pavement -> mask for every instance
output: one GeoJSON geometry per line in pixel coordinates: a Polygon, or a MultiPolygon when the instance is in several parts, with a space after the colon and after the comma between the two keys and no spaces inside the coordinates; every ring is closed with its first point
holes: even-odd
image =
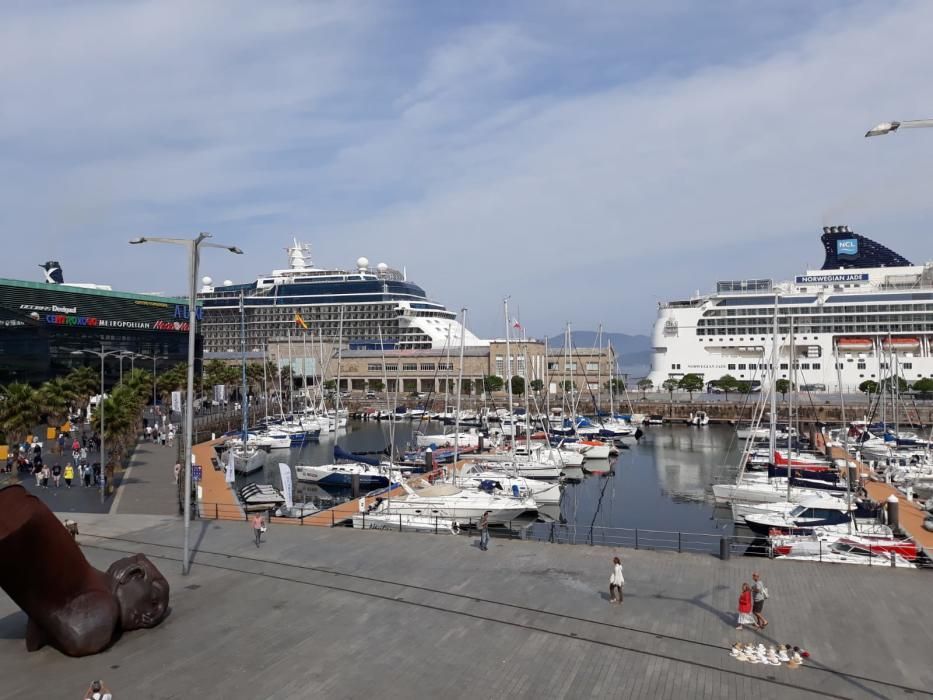
{"type": "Polygon", "coordinates": [[[78,698],[93,678],[103,678],[117,698],[286,699],[310,698],[435,698],[891,698],[932,696],[933,666],[929,662],[929,630],[933,624],[928,572],[738,558],[723,562],[709,555],[622,550],[626,581],[624,606],[609,606],[607,587],[613,549],[493,539],[488,553],[479,550],[473,537],[272,525],[258,550],[246,523],[197,521],[190,526],[195,559],[189,577],[180,575],[182,524],[174,516],[79,514],[80,543],[91,562],[100,569],[127,553],[145,552],[171,581],[172,613],[158,628],[128,633],[106,653],[76,660],[47,648],[28,655],[24,647],[25,616],[4,596],[0,601],[0,698],[78,698]],[[801,669],[743,664],[729,657],[729,647],[736,640],[800,645],[813,654],[801,669]],[[738,587],[758,569],[771,592],[764,611],[771,623],[763,632],[734,630],[738,587]]]}

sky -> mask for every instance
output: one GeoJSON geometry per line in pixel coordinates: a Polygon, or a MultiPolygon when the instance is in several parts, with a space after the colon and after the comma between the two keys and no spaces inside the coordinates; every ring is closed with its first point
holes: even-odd
{"type": "Polygon", "coordinates": [[[256,3],[236,0],[55,2],[7,0],[0,8],[0,217],[4,253],[0,276],[41,281],[40,262],[59,260],[68,281],[99,282],[128,291],[179,293],[186,287],[186,260],[180,247],[127,245],[136,236],[191,236],[209,230],[216,242],[240,246],[245,256],[210,249],[202,254],[201,275],[243,282],[286,265],[285,248],[294,237],[310,243],[316,265],[352,268],[359,256],[400,269],[449,309],[469,308],[470,327],[482,336],[504,335],[502,299],[508,295],[530,335],[559,334],[564,326],[649,334],[659,302],[713,289],[717,279],[786,278],[822,264],[821,226],[845,224],[920,263],[930,258],[927,232],[933,207],[933,128],[866,140],[863,133],[877,122],[931,117],[929,40],[933,3],[731,0],[714,2],[452,1],[353,0],[256,3]]]}

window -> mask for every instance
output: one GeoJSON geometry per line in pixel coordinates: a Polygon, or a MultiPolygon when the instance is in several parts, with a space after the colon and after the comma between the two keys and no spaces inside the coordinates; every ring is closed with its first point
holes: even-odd
{"type": "Polygon", "coordinates": [[[398,365],[396,364],[387,364],[385,368],[387,372],[388,371],[394,371],[392,372],[398,371],[398,365]]]}
{"type": "Polygon", "coordinates": [[[573,370],[577,370],[577,365],[576,361],[571,363],[567,363],[564,370],[568,371],[573,370]]]}
{"type": "Polygon", "coordinates": [[[745,370],[746,368],[746,364],[738,364],[738,370],[745,370]]]}
{"type": "Polygon", "coordinates": [[[370,363],[367,368],[369,372],[377,372],[381,371],[382,368],[380,364],[374,363],[370,363]]]}
{"type": "Polygon", "coordinates": [[[598,371],[600,365],[596,362],[587,362],[586,365],[586,371],[598,371]]]}
{"type": "Polygon", "coordinates": [[[821,369],[821,363],[812,363],[812,367],[814,370],[818,370],[821,369]]]}
{"type": "Polygon", "coordinates": [[[728,370],[734,370],[736,369],[736,365],[734,364],[728,364],[727,367],[728,370]]]}
{"type": "Polygon", "coordinates": [[[901,364],[902,368],[907,369],[912,369],[912,362],[905,362],[901,364]]]}
{"type": "Polygon", "coordinates": [[[809,370],[810,368],[810,364],[808,363],[802,363],[800,367],[803,370],[809,370]]]}
{"type": "Polygon", "coordinates": [[[780,370],[787,370],[788,368],[788,363],[781,363],[780,366],[780,370]]]}
{"type": "Polygon", "coordinates": [[[859,360],[857,364],[857,369],[860,370],[865,370],[866,368],[866,364],[865,360],[859,360]]]}
{"type": "Polygon", "coordinates": [[[420,368],[421,371],[432,371],[436,368],[435,367],[434,363],[421,363],[420,368]]]}

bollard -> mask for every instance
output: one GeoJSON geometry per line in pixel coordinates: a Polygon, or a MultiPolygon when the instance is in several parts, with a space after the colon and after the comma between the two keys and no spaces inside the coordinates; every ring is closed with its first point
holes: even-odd
{"type": "Polygon", "coordinates": [[[424,464],[425,470],[429,473],[433,471],[434,467],[434,463],[433,452],[432,448],[428,447],[425,451],[424,456],[424,464]]]}
{"type": "Polygon", "coordinates": [[[720,540],[720,556],[721,560],[729,560],[731,557],[731,539],[727,537],[723,536],[720,540]]]}
{"type": "Polygon", "coordinates": [[[897,497],[891,494],[886,501],[888,526],[896,533],[899,529],[899,501],[897,497]]]}
{"type": "Polygon", "coordinates": [[[892,568],[896,568],[896,554],[893,550],[890,553],[890,565],[892,568]]]}
{"type": "Polygon", "coordinates": [[[359,498],[360,494],[360,475],[357,473],[353,473],[351,476],[351,498],[355,499],[359,498]]]}
{"type": "Polygon", "coordinates": [[[849,487],[853,491],[858,488],[860,481],[858,472],[858,468],[853,464],[849,462],[847,472],[847,476],[849,487]]]}
{"type": "Polygon", "coordinates": [[[484,435],[480,434],[478,437],[478,442],[477,446],[478,452],[482,453],[484,450],[484,439],[485,439],[484,435]]]}

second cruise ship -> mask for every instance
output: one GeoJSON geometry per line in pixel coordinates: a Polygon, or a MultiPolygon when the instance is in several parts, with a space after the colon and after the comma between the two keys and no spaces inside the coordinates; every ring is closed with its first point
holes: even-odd
{"type": "Polygon", "coordinates": [[[381,262],[373,268],[365,257],[359,257],[353,270],[317,267],[312,263],[310,245],[296,241],[287,249],[289,266],[242,285],[227,281],[213,287],[208,277],[198,296],[203,306],[202,330],[205,353],[223,353],[240,348],[241,324],[245,328],[246,348],[258,348],[270,341],[283,339],[299,330],[313,330],[332,342],[337,339],[353,348],[413,350],[458,347],[462,341],[467,348],[488,345],[462,326],[456,319],[456,314],[437,302],[430,300],[422,288],[407,279],[407,275],[381,262]]]}
{"type": "Polygon", "coordinates": [[[654,328],[652,368],[649,378],[657,388],[668,378],[678,379],[688,373],[700,374],[707,383],[728,374],[741,381],[768,383],[771,375],[772,343],[777,342],[777,378],[792,379],[802,389],[833,391],[855,391],[864,380],[878,381],[895,374],[910,382],[933,374],[933,263],[917,265],[871,239],[850,231],[846,225],[823,228],[824,263],[821,269],[808,271],[789,282],[775,283],[769,279],[718,281],[715,293],[660,304],[659,314],[654,328]],[[778,317],[778,336],[773,338],[774,314],[778,317]]]}

